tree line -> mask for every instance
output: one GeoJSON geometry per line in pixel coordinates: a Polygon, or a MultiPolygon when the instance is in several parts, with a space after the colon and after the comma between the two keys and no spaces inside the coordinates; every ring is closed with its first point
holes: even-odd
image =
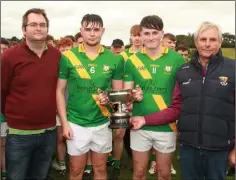
{"type": "MultiPolygon", "coordinates": [[[[177,43],[177,47],[180,43],[181,44],[185,45],[190,48],[195,48],[194,39],[194,34],[189,33],[188,35],[176,35],[177,43]]],[[[228,33],[223,33],[222,36],[223,40],[222,44],[222,48],[235,48],[235,35],[228,33]]]]}

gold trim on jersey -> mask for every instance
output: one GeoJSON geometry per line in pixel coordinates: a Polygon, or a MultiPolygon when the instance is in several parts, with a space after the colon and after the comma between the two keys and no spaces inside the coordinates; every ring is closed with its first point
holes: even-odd
{"type": "Polygon", "coordinates": [[[136,52],[134,52],[132,47],[130,47],[128,51],[129,53],[134,54],[136,52]]]}
{"type": "Polygon", "coordinates": [[[98,99],[98,95],[96,94],[92,94],[92,96],[96,103],[99,107],[103,115],[107,117],[110,117],[111,114],[110,113],[106,107],[101,105],[98,99]]]}
{"type": "MultiPolygon", "coordinates": [[[[153,96],[152,94],[153,98],[157,105],[160,111],[166,108],[167,108],[167,106],[164,100],[161,95],[157,95],[153,94],[153,96]]],[[[174,121],[173,123],[169,123],[170,128],[175,132],[177,131],[176,123],[174,121]]]]}
{"type": "Polygon", "coordinates": [[[120,53],[120,56],[121,54],[124,59],[124,61],[127,61],[128,57],[129,58],[126,52],[124,51],[120,53]]]}
{"type": "Polygon", "coordinates": [[[157,57],[152,57],[147,54],[147,51],[145,47],[140,50],[142,51],[139,51],[143,54],[146,54],[150,59],[155,60],[163,56],[163,55],[168,53],[168,48],[166,46],[162,45],[161,46],[161,50],[160,55],[156,56],[157,57]]]}
{"type": "Polygon", "coordinates": [[[87,71],[81,62],[78,57],[77,58],[73,52],[69,50],[70,51],[66,51],[62,54],[64,55],[68,58],[72,65],[75,67],[78,74],[82,79],[91,79],[91,78],[87,71]]]}
{"type": "MultiPolygon", "coordinates": [[[[87,55],[88,54],[86,54],[89,59],[91,60],[95,60],[99,54],[104,52],[104,47],[101,45],[100,44],[96,55],[92,57],[87,55]]],[[[78,52],[86,53],[83,43],[79,44],[78,48],[78,52]]]]}
{"type": "Polygon", "coordinates": [[[144,80],[145,79],[152,79],[152,77],[150,73],[147,69],[146,67],[140,59],[134,54],[135,55],[130,56],[130,58],[129,58],[133,64],[137,69],[139,73],[140,73],[144,80]]]}

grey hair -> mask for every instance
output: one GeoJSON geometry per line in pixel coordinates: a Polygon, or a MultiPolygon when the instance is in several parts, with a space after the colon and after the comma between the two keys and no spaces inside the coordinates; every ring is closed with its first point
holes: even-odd
{"type": "Polygon", "coordinates": [[[203,31],[208,29],[215,28],[218,30],[219,34],[219,39],[222,40],[222,32],[220,26],[214,23],[207,21],[205,21],[201,23],[198,27],[194,34],[194,40],[196,41],[199,35],[199,33],[203,31]]]}

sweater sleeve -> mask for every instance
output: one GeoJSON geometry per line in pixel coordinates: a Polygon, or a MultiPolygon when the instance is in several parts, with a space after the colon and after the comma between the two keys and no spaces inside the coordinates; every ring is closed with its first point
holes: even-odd
{"type": "Polygon", "coordinates": [[[14,71],[12,65],[11,67],[10,53],[11,52],[7,51],[2,55],[1,62],[1,111],[3,115],[5,115],[4,111],[5,109],[6,99],[10,91],[11,83],[14,76],[14,71]]]}
{"type": "Polygon", "coordinates": [[[171,104],[169,107],[158,112],[157,112],[144,116],[146,123],[146,125],[161,125],[170,123],[175,121],[180,118],[178,117],[180,116],[182,99],[180,89],[179,83],[176,82],[174,90],[171,104]]]}

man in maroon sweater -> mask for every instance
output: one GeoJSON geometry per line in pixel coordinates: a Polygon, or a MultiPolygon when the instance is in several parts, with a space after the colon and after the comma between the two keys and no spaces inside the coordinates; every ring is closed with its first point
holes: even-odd
{"type": "Polygon", "coordinates": [[[45,179],[47,174],[56,145],[56,133],[55,129],[56,121],[56,87],[58,70],[58,66],[61,54],[58,50],[51,46],[47,46],[45,42],[48,33],[49,21],[46,14],[43,9],[38,9],[34,8],[27,11],[23,17],[22,28],[24,39],[21,44],[15,46],[7,50],[2,56],[1,83],[1,90],[2,112],[6,117],[9,128],[6,143],[6,160],[7,180],[39,179],[37,180],[45,179]]]}

